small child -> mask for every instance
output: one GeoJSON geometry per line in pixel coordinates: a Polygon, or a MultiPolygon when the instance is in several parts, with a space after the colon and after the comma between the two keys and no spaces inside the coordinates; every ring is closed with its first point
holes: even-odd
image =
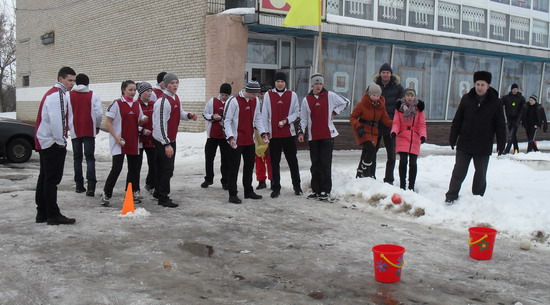
{"type": "Polygon", "coordinates": [[[420,152],[420,145],[426,141],[427,134],[425,117],[423,111],[425,106],[424,103],[416,98],[416,93],[414,89],[406,89],[404,99],[397,101],[391,132],[391,137],[396,139],[396,152],[400,157],[399,169],[400,183],[400,188],[406,189],[406,175],[408,163],[409,163],[409,181],[408,190],[414,190],[417,172],[417,158],[420,152]]]}

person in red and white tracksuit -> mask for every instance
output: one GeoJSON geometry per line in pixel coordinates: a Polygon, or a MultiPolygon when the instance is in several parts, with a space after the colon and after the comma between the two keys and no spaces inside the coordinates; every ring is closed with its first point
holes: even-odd
{"type": "MultiPolygon", "coordinates": [[[[145,182],[145,190],[152,193],[154,189],[157,180],[156,169],[156,150],[153,142],[152,131],[153,127],[151,118],[146,123],[144,123],[140,132],[139,144],[138,175],[137,184],[134,190],[137,191],[137,195],[139,196],[140,188],[140,174],[142,166],[144,152],[146,154],[147,160],[148,170],[145,182]]],[[[147,82],[141,82],[137,84],[138,97],[137,102],[140,104],[143,114],[149,118],[153,117],[154,101],[150,100],[153,93],[152,86],[147,82]]]]}
{"type": "Polygon", "coordinates": [[[283,151],[289,166],[294,192],[297,196],[302,194],[301,181],[297,156],[296,133],[294,123],[300,116],[300,108],[298,98],[295,92],[286,89],[286,74],[278,71],[275,75],[275,88],[264,95],[263,107],[262,114],[265,127],[271,136],[270,145],[271,164],[273,177],[271,187],[272,190],[271,197],[276,199],[280,194],[281,187],[280,182],[280,168],[281,154],[283,151]]]}
{"type": "Polygon", "coordinates": [[[174,73],[167,73],[162,80],[166,86],[162,96],[154,103],[153,120],[153,137],[156,150],[157,181],[153,195],[158,200],[158,204],[167,207],[175,208],[179,205],[173,202],[169,197],[170,191],[170,180],[173,175],[176,150],[176,141],[180,120],[197,120],[197,115],[193,113],[189,113],[183,110],[178,96],[176,93],[179,86],[179,79],[174,73]]]}
{"type": "Polygon", "coordinates": [[[238,95],[233,97],[226,102],[223,119],[225,135],[228,142],[231,147],[230,156],[229,181],[228,189],[229,193],[229,202],[239,205],[242,201],[237,195],[237,180],[242,155],[243,163],[243,169],[242,180],[244,188],[244,198],[255,199],[261,199],[262,197],[254,192],[252,184],[255,155],[254,132],[255,127],[260,133],[265,144],[269,142],[268,135],[265,131],[260,111],[258,96],[261,88],[259,83],[255,81],[251,81],[246,84],[245,89],[240,91],[238,95]]]}
{"type": "Polygon", "coordinates": [[[166,87],[164,83],[163,79],[167,72],[160,72],[157,76],[157,84],[152,87],[152,91],[151,98],[150,98],[153,102],[162,97],[163,95],[163,91],[164,91],[166,87]]]}
{"type": "Polygon", "coordinates": [[[322,75],[318,73],[311,76],[310,84],[312,89],[302,101],[300,119],[301,117],[298,141],[304,142],[304,133],[307,127],[309,138],[309,143],[311,163],[311,183],[312,193],[306,198],[311,199],[328,200],[332,187],[331,171],[334,142],[333,138],[337,136],[338,133],[333,122],[333,117],[340,113],[350,105],[349,100],[331,91],[327,91],[324,87],[324,79],[322,75]]]}
{"type": "Polygon", "coordinates": [[[67,121],[67,110],[68,104],[67,91],[71,89],[75,83],[76,73],[71,67],[63,67],[58,71],[57,81],[52,88],[47,91],[43,97],[40,104],[37,117],[35,131],[35,148],[38,152],[40,157],[40,170],[37,183],[35,195],[35,200],[37,207],[36,223],[42,223],[47,222],[48,225],[71,224],[75,224],[75,219],[66,217],[61,214],[57,201],[57,186],[62,180],[66,151],[68,126],[67,121]]]}
{"type": "MultiPolygon", "coordinates": [[[[110,148],[112,156],[112,166],[104,187],[100,203],[104,206],[109,206],[115,184],[122,170],[125,155],[128,163],[127,170],[126,188],[130,182],[134,186],[138,184],[138,164],[139,152],[138,148],[140,128],[141,125],[148,121],[148,118],[144,115],[138,102],[134,101],[134,97],[136,92],[136,85],[131,79],[123,82],[121,86],[122,96],[116,100],[108,107],[106,115],[106,128],[110,135],[109,140],[110,148]]],[[[138,197],[134,195],[134,202],[139,203],[140,201],[138,197]]]]}
{"type": "Polygon", "coordinates": [[[219,95],[210,99],[207,103],[204,109],[203,116],[206,121],[206,127],[207,139],[204,150],[205,152],[205,174],[204,181],[201,185],[202,188],[207,188],[208,186],[213,184],[214,174],[214,164],[217,148],[220,147],[221,163],[220,169],[221,173],[221,179],[220,181],[224,190],[228,189],[229,156],[230,150],[229,145],[225,139],[223,128],[223,123],[222,119],[226,101],[230,98],[232,89],[230,83],[224,83],[220,86],[219,95]]]}
{"type": "Polygon", "coordinates": [[[75,192],[79,193],[86,192],[87,196],[94,197],[97,180],[95,166],[95,137],[100,128],[103,113],[101,100],[98,94],[89,89],[89,77],[85,74],[78,74],[76,77],[76,84],[68,95],[68,118],[73,152],[74,166],[74,180],[76,184],[75,192]],[[84,179],[82,169],[82,163],[84,155],[86,160],[86,172],[87,188],[84,187],[84,179]]]}

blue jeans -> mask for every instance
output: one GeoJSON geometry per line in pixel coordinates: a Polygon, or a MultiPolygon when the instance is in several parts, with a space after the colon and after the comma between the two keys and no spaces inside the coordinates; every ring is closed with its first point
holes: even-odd
{"type": "Polygon", "coordinates": [[[95,152],[95,137],[80,137],[72,140],[73,153],[74,165],[74,181],[79,185],[83,185],[84,181],[82,167],[83,156],[85,156],[87,169],[86,174],[86,179],[88,183],[92,183],[95,185],[97,181],[96,177],[94,152],[95,152]]]}

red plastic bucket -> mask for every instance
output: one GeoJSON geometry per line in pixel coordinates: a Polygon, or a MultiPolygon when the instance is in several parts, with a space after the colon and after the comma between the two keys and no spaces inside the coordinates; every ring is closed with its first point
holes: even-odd
{"type": "Polygon", "coordinates": [[[374,257],[374,266],[375,280],[380,282],[389,283],[399,282],[401,276],[401,271],[404,264],[403,255],[405,251],[404,247],[398,245],[388,244],[381,244],[373,247],[372,249],[374,257]]]}
{"type": "Polygon", "coordinates": [[[470,236],[469,241],[470,257],[479,260],[490,260],[492,257],[496,234],[498,232],[494,229],[486,227],[470,227],[469,230],[470,236]]]}

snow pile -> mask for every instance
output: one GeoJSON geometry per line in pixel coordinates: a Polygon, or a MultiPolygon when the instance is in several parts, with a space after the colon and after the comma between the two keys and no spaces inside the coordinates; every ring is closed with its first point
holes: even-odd
{"type": "Polygon", "coordinates": [[[124,215],[119,212],[116,213],[117,217],[127,219],[140,219],[145,218],[151,215],[152,214],[143,208],[137,208],[133,211],[135,212],[129,212],[125,214],[124,215]]]}

